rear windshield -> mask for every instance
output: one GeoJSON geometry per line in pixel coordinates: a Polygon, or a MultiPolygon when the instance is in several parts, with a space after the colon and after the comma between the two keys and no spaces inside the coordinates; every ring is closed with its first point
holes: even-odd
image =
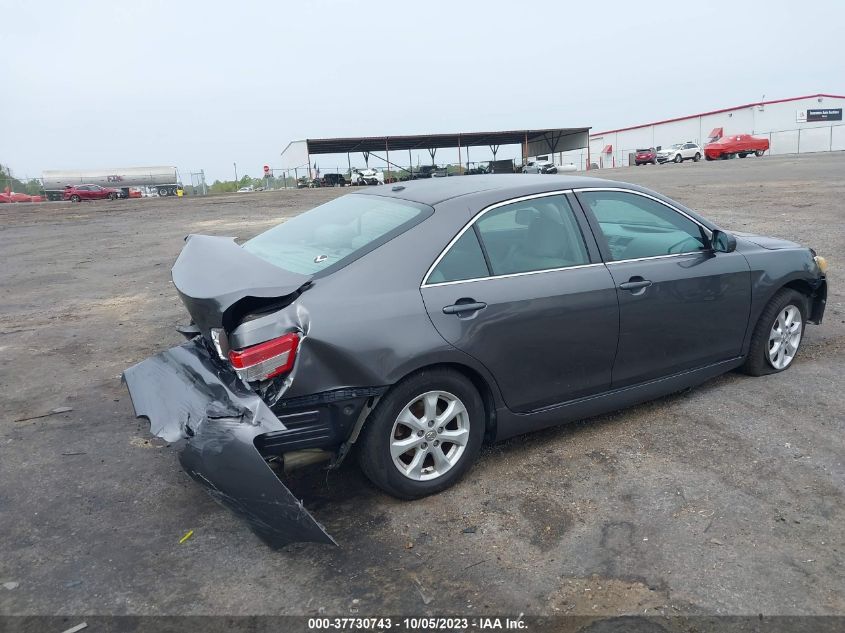
{"type": "Polygon", "coordinates": [[[343,196],[319,206],[261,234],[243,244],[244,249],[281,268],[297,273],[309,275],[323,273],[339,268],[392,239],[431,214],[433,209],[425,205],[379,196],[354,194],[343,196]]]}

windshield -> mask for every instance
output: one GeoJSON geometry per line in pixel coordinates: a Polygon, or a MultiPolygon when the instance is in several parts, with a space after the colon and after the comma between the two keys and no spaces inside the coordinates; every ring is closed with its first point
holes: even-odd
{"type": "Polygon", "coordinates": [[[326,271],[330,268],[340,267],[397,236],[432,213],[431,207],[403,200],[371,195],[353,194],[340,197],[289,220],[251,239],[243,245],[244,249],[281,268],[297,273],[310,275],[326,271]]]}

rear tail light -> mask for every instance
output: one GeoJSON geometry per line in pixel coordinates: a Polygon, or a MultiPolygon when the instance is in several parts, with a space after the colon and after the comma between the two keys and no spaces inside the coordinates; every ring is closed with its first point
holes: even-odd
{"type": "Polygon", "coordinates": [[[242,379],[249,382],[269,379],[288,372],[293,366],[299,342],[299,334],[291,333],[278,338],[239,350],[230,350],[228,354],[231,365],[242,379]]]}

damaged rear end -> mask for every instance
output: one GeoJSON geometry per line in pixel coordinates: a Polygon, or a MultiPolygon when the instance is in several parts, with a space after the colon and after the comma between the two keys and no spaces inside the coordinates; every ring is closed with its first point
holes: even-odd
{"type": "Polygon", "coordinates": [[[177,446],[180,462],[188,474],[206,487],[213,498],[241,517],[269,546],[280,547],[292,542],[305,541],[334,544],[333,540],[278,478],[270,464],[272,457],[259,451],[270,437],[284,437],[292,431],[277,417],[265,400],[268,390],[277,396],[284,391],[285,380],[295,363],[298,346],[305,332],[293,322],[271,339],[239,349],[230,349],[227,333],[244,320],[289,306],[309,285],[311,277],[282,270],[243,249],[231,238],[190,236],[173,269],[173,281],[194,323],[180,331],[192,339],[125,370],[124,376],[137,416],[149,418],[152,433],[177,446]]]}
{"type": "Polygon", "coordinates": [[[426,218],[434,209],[419,204],[377,196],[356,194],[340,197],[272,228],[240,246],[231,238],[190,235],[172,270],[172,280],[193,322],[180,330],[189,340],[123,372],[137,415],[149,418],[152,433],[170,442],[178,442],[182,466],[218,500],[239,515],[268,544],[279,547],[294,541],[334,542],[277,477],[276,472],[331,459],[335,467],[347,453],[367,415],[387,386],[362,363],[352,362],[335,341],[320,340],[305,301],[322,306],[320,317],[325,336],[325,324],[337,318],[331,301],[314,301],[325,278],[426,218]]]}

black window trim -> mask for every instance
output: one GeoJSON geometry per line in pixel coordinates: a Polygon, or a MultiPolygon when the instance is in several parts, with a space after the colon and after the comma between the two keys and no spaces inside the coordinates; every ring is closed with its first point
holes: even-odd
{"type": "Polygon", "coordinates": [[[428,269],[423,278],[421,289],[495,279],[499,279],[585,268],[605,265],[603,261],[595,261],[586,236],[578,216],[578,212],[568,194],[574,192],[572,188],[558,190],[525,195],[494,203],[483,208],[457,233],[441,252],[428,269]],[[556,268],[497,275],[491,274],[487,276],[460,280],[428,283],[428,279],[440,262],[467,230],[473,228],[485,259],[489,272],[492,272],[483,243],[475,227],[476,222],[489,212],[507,205],[534,199],[553,196],[562,196],[566,199],[580,233],[590,263],[556,268]]]}
{"type": "Polygon", "coordinates": [[[701,253],[702,251],[690,251],[682,253],[677,253],[619,260],[614,260],[610,255],[610,251],[604,234],[601,230],[594,213],[583,203],[578,194],[582,192],[618,192],[632,194],[652,200],[664,206],[696,224],[701,230],[709,243],[712,239],[712,231],[698,220],[680,209],[656,197],[646,193],[622,187],[580,187],[573,190],[593,230],[594,236],[598,242],[604,262],[609,265],[631,262],[687,256],[701,253]]]}

